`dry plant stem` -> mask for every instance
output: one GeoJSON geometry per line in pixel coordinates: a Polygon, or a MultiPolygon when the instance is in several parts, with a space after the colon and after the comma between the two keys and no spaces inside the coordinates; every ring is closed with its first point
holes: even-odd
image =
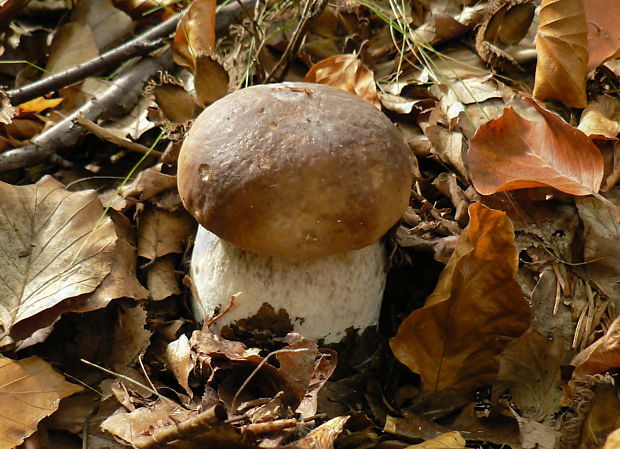
{"type": "Polygon", "coordinates": [[[194,436],[206,431],[218,424],[226,423],[226,412],[222,404],[216,405],[201,413],[187,420],[175,425],[168,426],[158,429],[150,436],[136,442],[135,446],[141,449],[147,449],[154,448],[175,440],[187,440],[194,436]]]}
{"type": "Polygon", "coordinates": [[[17,105],[58,89],[68,86],[100,72],[113,67],[133,57],[149,53],[162,45],[161,38],[165,37],[174,31],[180,18],[179,14],[168,19],[140,36],[95,58],[59,73],[45,78],[20,88],[11,90],[6,92],[12,104],[17,105]]]}
{"type": "Polygon", "coordinates": [[[124,72],[106,91],[81,107],[57,124],[37,136],[26,146],[10,150],[0,154],[0,172],[14,169],[18,169],[46,162],[67,165],[67,161],[63,161],[56,153],[58,150],[76,145],[85,132],[83,127],[76,124],[75,120],[81,115],[93,122],[106,113],[114,109],[116,114],[128,111],[134,106],[143,90],[144,84],[159,71],[171,69],[173,65],[171,51],[167,50],[157,57],[144,59],[124,72]]]}
{"type": "Polygon", "coordinates": [[[265,79],[265,84],[272,82],[278,82],[282,80],[294,58],[297,54],[305,37],[308,24],[311,19],[321,14],[327,4],[327,0],[306,0],[301,15],[300,20],[294,33],[280,59],[265,79]]]}

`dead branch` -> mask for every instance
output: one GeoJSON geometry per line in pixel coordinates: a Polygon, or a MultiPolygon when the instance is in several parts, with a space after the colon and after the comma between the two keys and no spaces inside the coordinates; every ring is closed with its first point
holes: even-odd
{"type": "MultiPolygon", "coordinates": [[[[171,55],[171,50],[167,50],[159,56],[144,59],[123,72],[104,93],[98,96],[75,111],[70,115],[52,127],[32,139],[28,145],[0,153],[0,172],[22,168],[46,162],[65,167],[71,166],[70,162],[58,155],[56,151],[76,145],[85,133],[84,129],[75,123],[77,117],[81,115],[89,120],[94,121],[113,110],[115,117],[129,111],[136,104],[143,90],[144,84],[152,77],[161,70],[170,70],[174,65],[171,55]]],[[[218,10],[217,19],[217,32],[223,30],[242,13],[243,9],[239,4],[232,4],[218,10]]],[[[257,0],[242,0],[241,4],[246,8],[251,8],[257,0]]]]}
{"type": "Polygon", "coordinates": [[[122,45],[111,50],[97,57],[61,72],[42,79],[20,88],[10,90],[6,92],[12,104],[17,105],[45,94],[73,84],[102,71],[113,67],[136,56],[147,54],[162,45],[161,38],[165,37],[174,31],[180,18],[180,14],[170,18],[143,34],[122,45]]]}

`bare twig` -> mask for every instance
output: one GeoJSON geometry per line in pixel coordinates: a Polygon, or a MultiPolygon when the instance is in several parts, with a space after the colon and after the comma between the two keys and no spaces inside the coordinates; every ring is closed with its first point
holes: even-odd
{"type": "MultiPolygon", "coordinates": [[[[71,166],[70,162],[58,155],[56,151],[76,145],[85,132],[83,128],[73,123],[80,114],[93,122],[113,109],[116,116],[120,115],[125,111],[129,111],[137,102],[143,89],[144,84],[159,71],[171,69],[173,65],[170,49],[158,56],[147,58],[127,69],[118,77],[106,91],[74,112],[54,126],[32,139],[28,145],[0,153],[0,172],[22,168],[46,162],[65,167],[71,166]]],[[[243,10],[238,4],[232,4],[219,9],[217,16],[217,31],[220,32],[236,19],[243,10]]],[[[247,9],[253,6],[257,0],[240,0],[247,9]]]]}
{"type": "Polygon", "coordinates": [[[89,120],[94,121],[114,107],[116,112],[128,111],[137,102],[146,82],[160,70],[172,68],[173,64],[170,49],[157,57],[144,59],[126,71],[103,93],[81,107],[57,124],[32,139],[28,145],[0,153],[0,171],[4,171],[21,168],[45,162],[67,165],[67,161],[63,161],[56,153],[59,149],[70,147],[77,144],[85,131],[81,126],[76,125],[75,121],[80,114],[89,120]]]}
{"type": "Polygon", "coordinates": [[[180,14],[170,18],[138,37],[95,58],[68,69],[62,72],[45,78],[20,88],[11,90],[6,92],[12,104],[16,105],[35,98],[52,91],[65,87],[117,65],[133,57],[149,53],[162,45],[161,39],[173,32],[180,18],[180,14]]]}

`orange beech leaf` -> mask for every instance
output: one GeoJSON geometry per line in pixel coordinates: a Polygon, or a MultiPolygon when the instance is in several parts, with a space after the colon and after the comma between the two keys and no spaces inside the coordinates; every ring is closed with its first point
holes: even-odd
{"type": "Polygon", "coordinates": [[[538,112],[530,115],[533,120],[524,118],[512,108],[507,108],[501,117],[482,125],[471,140],[469,149],[466,159],[474,186],[479,193],[487,195],[502,191],[538,187],[551,187],[572,195],[588,195],[598,193],[604,172],[603,160],[600,151],[584,133],[567,123],[557,115],[541,107],[536,101],[527,100],[538,112]]]}
{"type": "Polygon", "coordinates": [[[588,49],[589,53],[588,70],[592,70],[607,60],[620,57],[620,28],[618,24],[620,21],[620,11],[617,0],[584,0],[584,4],[588,30],[588,49]]]}
{"type": "Polygon", "coordinates": [[[518,265],[518,252],[514,244],[514,235],[512,223],[503,212],[490,209],[478,202],[469,207],[470,223],[459,237],[454,252],[440,276],[436,289],[427,299],[425,306],[411,313],[401,324],[395,337],[390,340],[390,346],[397,359],[421,376],[423,389],[429,392],[435,392],[449,388],[469,390],[491,383],[498,372],[500,355],[510,341],[518,337],[528,328],[530,320],[530,308],[514,278],[518,265]]]}
{"type": "Polygon", "coordinates": [[[583,0],[543,0],[540,11],[539,18],[540,23],[536,40],[537,62],[534,89],[534,97],[540,100],[557,100],[569,107],[582,108],[587,105],[586,90],[586,80],[588,61],[588,34],[583,0]]]}
{"type": "Polygon", "coordinates": [[[193,72],[195,71],[196,65],[196,58],[201,55],[211,55],[215,49],[216,31],[216,0],[195,0],[190,6],[182,18],[178,26],[173,43],[173,60],[179,65],[193,72]]]}
{"type": "Polygon", "coordinates": [[[47,99],[43,97],[39,97],[34,99],[27,102],[21,104],[16,107],[16,116],[21,117],[38,113],[43,112],[44,110],[53,108],[60,104],[63,100],[63,98],[57,98],[47,99]]]}
{"type": "Polygon", "coordinates": [[[358,59],[357,55],[351,54],[342,54],[333,56],[323,60],[312,66],[303,81],[324,84],[341,89],[353,94],[357,95],[378,108],[382,107],[376,91],[376,87],[373,72],[368,68],[358,59]]]}

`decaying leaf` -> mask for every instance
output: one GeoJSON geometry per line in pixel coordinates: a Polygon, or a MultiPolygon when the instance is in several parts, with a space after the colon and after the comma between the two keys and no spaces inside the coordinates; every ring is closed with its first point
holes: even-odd
{"type": "Polygon", "coordinates": [[[162,173],[162,165],[161,163],[142,171],[136,176],[135,180],[120,189],[120,194],[125,198],[133,198],[139,201],[146,201],[167,190],[176,189],[176,176],[162,173]]]}
{"type": "Polygon", "coordinates": [[[151,207],[147,207],[141,215],[139,219],[138,232],[138,256],[147,258],[151,260],[172,253],[183,253],[185,249],[185,243],[190,235],[194,234],[196,225],[194,220],[188,213],[183,210],[173,213],[165,211],[161,209],[151,207]]]}
{"type": "MultiPolygon", "coordinates": [[[[103,218],[103,209],[95,191],[69,192],[61,184],[50,177],[45,177],[36,184],[22,187],[1,183],[0,188],[0,236],[1,248],[0,319],[3,328],[2,336],[12,335],[12,326],[56,306],[67,299],[93,291],[110,272],[116,236],[111,219],[103,218]]],[[[36,323],[34,330],[50,324],[58,317],[59,312],[45,321],[36,323]]]]}
{"type": "Polygon", "coordinates": [[[196,71],[196,57],[204,55],[212,55],[215,47],[216,32],[215,28],[216,24],[216,0],[195,0],[190,6],[182,18],[177,29],[173,45],[173,59],[179,65],[186,68],[192,72],[196,71]]]}
{"type": "Polygon", "coordinates": [[[568,124],[557,115],[545,109],[533,100],[528,100],[537,112],[528,113],[527,119],[518,113],[511,107],[506,109],[501,117],[482,125],[471,140],[467,160],[474,186],[479,193],[487,195],[501,191],[546,186],[550,186],[563,192],[575,195],[590,195],[598,192],[602,180],[604,167],[600,151],[582,132],[568,124]]]}
{"type": "Polygon", "coordinates": [[[497,374],[500,354],[510,340],[521,335],[529,326],[530,308],[514,278],[517,270],[518,261],[512,224],[505,214],[476,203],[469,207],[470,223],[460,236],[455,249],[434,291],[427,299],[424,307],[411,313],[401,324],[395,337],[390,340],[390,346],[399,360],[421,376],[423,388],[430,393],[450,388],[469,390],[492,382],[497,374]]]}
{"type": "Polygon", "coordinates": [[[10,449],[21,444],[25,438],[32,434],[37,428],[39,421],[57,410],[61,399],[81,391],[82,387],[69,383],[46,362],[39,358],[33,357],[17,361],[0,356],[0,449],[10,449]]]}
{"type": "Polygon", "coordinates": [[[174,262],[169,255],[156,259],[154,262],[149,268],[147,275],[147,283],[151,296],[154,301],[159,301],[174,295],[180,294],[181,290],[178,284],[176,270],[174,262]]]}
{"type": "Polygon", "coordinates": [[[7,124],[11,123],[15,114],[15,109],[12,105],[10,100],[7,94],[0,88],[0,123],[7,124]]]}
{"type": "Polygon", "coordinates": [[[39,97],[34,99],[27,102],[21,104],[17,106],[15,112],[16,116],[21,117],[32,114],[43,112],[44,110],[53,108],[60,104],[64,100],[61,98],[54,98],[48,99],[43,97],[39,97]]]}
{"type": "Polygon", "coordinates": [[[179,384],[190,397],[193,397],[193,393],[189,385],[189,376],[194,367],[194,361],[191,356],[191,347],[188,338],[183,333],[178,339],[168,344],[166,351],[166,361],[169,368],[175,376],[179,384]]]}
{"type": "Polygon", "coordinates": [[[150,91],[153,95],[160,110],[169,121],[176,123],[182,123],[188,120],[195,118],[199,111],[199,106],[193,96],[184,89],[181,85],[166,80],[155,86],[151,87],[150,91]]]}
{"type": "Polygon", "coordinates": [[[564,362],[567,351],[564,342],[559,338],[548,339],[537,331],[530,329],[519,338],[508,344],[500,359],[496,386],[501,386],[498,391],[494,391],[494,396],[498,396],[507,386],[510,390],[511,396],[520,411],[521,416],[541,422],[559,411],[562,392],[560,367],[564,362]]]}
{"type": "Polygon", "coordinates": [[[377,95],[375,82],[373,72],[364,65],[355,54],[344,54],[342,55],[336,55],[319,62],[310,68],[309,72],[306,75],[304,81],[329,85],[333,87],[339,88],[353,94],[357,95],[378,108],[381,108],[381,103],[377,95]]]}
{"type": "Polygon", "coordinates": [[[611,139],[615,138],[620,131],[620,102],[617,98],[604,96],[600,96],[595,101],[590,103],[582,112],[578,128],[587,135],[593,137],[602,136],[611,139]]]}
{"type": "Polygon", "coordinates": [[[46,69],[50,74],[59,73],[98,56],[99,52],[92,29],[88,24],[80,22],[67,22],[59,28],[54,36],[50,50],[50,56],[47,62],[46,69]]]}
{"type": "Polygon", "coordinates": [[[536,48],[538,56],[535,79],[534,92],[534,97],[540,100],[555,100],[561,102],[569,107],[582,108],[587,105],[586,90],[586,78],[588,63],[588,31],[583,0],[543,0],[539,16],[540,23],[536,40],[536,48]]]}

